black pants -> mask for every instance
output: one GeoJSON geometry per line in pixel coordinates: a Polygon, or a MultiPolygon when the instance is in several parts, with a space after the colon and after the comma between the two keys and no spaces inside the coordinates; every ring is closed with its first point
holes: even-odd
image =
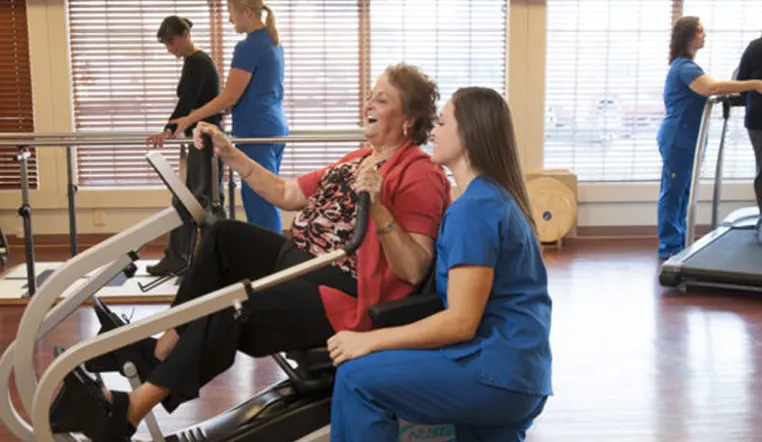
{"type": "MultiPolygon", "coordinates": [[[[186,167],[186,177],[185,184],[191,192],[198,200],[204,208],[208,208],[213,201],[212,171],[213,153],[208,149],[199,150],[193,146],[189,146],[186,167]]],[[[169,268],[175,270],[182,268],[190,262],[193,251],[193,243],[196,233],[196,226],[186,223],[170,232],[168,241],[165,248],[165,259],[169,268]]],[[[222,162],[218,160],[218,180],[219,200],[221,207],[224,207],[224,191],[222,184],[223,167],[222,162]]],[[[172,205],[178,208],[179,202],[173,197],[172,205]]],[[[185,132],[187,136],[192,136],[192,132],[185,132]]]]}
{"type": "MultiPolygon", "coordinates": [[[[243,305],[249,316],[248,322],[241,324],[234,319],[234,311],[232,307],[192,322],[177,329],[180,338],[171,352],[148,377],[147,382],[170,390],[170,395],[162,402],[167,411],[171,412],[184,402],[198,397],[199,389],[231,366],[238,350],[254,357],[264,357],[277,352],[323,346],[334,332],[326,314],[318,289],[318,284],[332,286],[354,296],[357,292],[356,280],[332,265],[253,294],[243,305]]],[[[203,239],[188,274],[184,277],[173,305],[177,305],[248,278],[252,281],[311,258],[308,254],[296,248],[291,241],[266,229],[238,221],[225,220],[213,225],[203,239]]]]}
{"type": "Polygon", "coordinates": [[[762,130],[752,130],[748,130],[751,143],[752,144],[755,156],[756,168],[756,176],[754,182],[754,187],[757,204],[761,214],[762,212],[762,130]]]}

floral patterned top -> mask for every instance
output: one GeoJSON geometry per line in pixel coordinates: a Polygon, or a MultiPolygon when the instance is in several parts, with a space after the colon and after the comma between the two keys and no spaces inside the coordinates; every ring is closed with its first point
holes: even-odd
{"type": "MultiPolygon", "coordinates": [[[[355,226],[357,202],[356,187],[356,175],[362,162],[367,157],[363,156],[348,162],[337,164],[327,170],[320,180],[317,190],[309,199],[307,205],[296,217],[291,228],[291,239],[301,249],[316,256],[326,254],[342,248],[351,240],[355,226]]],[[[352,277],[357,279],[357,255],[354,254],[347,258],[337,261],[334,265],[352,277]]]]}

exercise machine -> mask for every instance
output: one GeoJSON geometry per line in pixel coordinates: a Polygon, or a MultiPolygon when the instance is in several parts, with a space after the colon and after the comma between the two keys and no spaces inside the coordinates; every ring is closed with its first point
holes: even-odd
{"type": "Polygon", "coordinates": [[[732,212],[720,222],[718,212],[720,199],[724,149],[728,122],[732,108],[745,105],[742,96],[738,95],[710,97],[704,108],[697,144],[687,213],[686,248],[662,264],[659,279],[662,286],[669,287],[678,287],[683,291],[691,288],[718,289],[752,292],[762,292],[762,245],[758,244],[756,227],[760,217],[759,210],[756,206],[742,208],[732,212]],[[707,145],[709,123],[713,107],[721,103],[723,121],[716,166],[712,210],[711,232],[695,241],[697,196],[699,189],[700,174],[707,145]]]}
{"type": "MultiPolygon", "coordinates": [[[[84,440],[81,436],[68,433],[53,433],[51,423],[51,407],[57,398],[58,387],[67,388],[65,379],[88,361],[192,320],[232,307],[240,319],[246,316],[241,304],[253,293],[330,264],[356,251],[363,239],[368,221],[368,194],[361,194],[355,234],[345,249],[321,256],[254,281],[243,280],[202,297],[132,323],[127,324],[60,351],[37,383],[34,364],[35,344],[131,263],[139,259],[138,253],[146,244],[186,222],[203,225],[207,214],[159,153],[151,152],[146,158],[173,194],[182,204],[164,209],[146,220],[71,258],[48,278],[28,304],[20,323],[16,339],[7,347],[0,360],[0,417],[11,432],[21,440],[42,442],[84,440]],[[18,414],[10,399],[10,377],[13,372],[22,405],[31,417],[31,426],[18,414]],[[80,277],[96,269],[96,273],[80,288],[61,298],[69,286],[80,277]]],[[[213,418],[173,434],[162,434],[153,416],[149,415],[146,420],[153,441],[183,442],[286,441],[318,442],[329,440],[330,405],[334,368],[325,347],[271,355],[287,375],[286,379],[267,388],[249,400],[213,418]]],[[[369,314],[378,326],[401,324],[416,320],[443,308],[437,296],[423,294],[369,308],[369,314]]],[[[124,372],[134,389],[140,383],[134,365],[124,360],[124,372]]],[[[426,285],[433,282],[433,271],[426,285]]],[[[96,305],[103,306],[96,297],[96,305]]]]}

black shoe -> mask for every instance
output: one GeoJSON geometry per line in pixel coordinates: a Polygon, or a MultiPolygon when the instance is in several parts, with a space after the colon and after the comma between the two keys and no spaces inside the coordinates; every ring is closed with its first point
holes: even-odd
{"type": "Polygon", "coordinates": [[[148,273],[153,276],[162,276],[175,275],[183,271],[188,265],[184,263],[172,263],[165,257],[156,264],[145,267],[147,272],[148,273]]]}
{"type": "MultiPolygon", "coordinates": [[[[124,376],[123,368],[125,363],[130,360],[135,366],[141,381],[145,381],[152,371],[160,362],[155,356],[155,351],[157,340],[153,338],[147,338],[114,351],[94,358],[85,363],[85,367],[89,372],[97,373],[118,371],[124,376]]],[[[94,309],[101,325],[98,335],[125,325],[130,322],[125,318],[121,318],[109,309],[97,296],[94,300],[94,309]]]]}
{"type": "Polygon", "coordinates": [[[65,378],[63,386],[56,397],[51,407],[50,413],[51,427],[53,433],[83,433],[94,442],[129,442],[137,430],[127,420],[127,411],[129,403],[129,395],[122,392],[111,392],[113,403],[109,402],[100,386],[96,383],[80,369],[75,369],[65,378]]]}

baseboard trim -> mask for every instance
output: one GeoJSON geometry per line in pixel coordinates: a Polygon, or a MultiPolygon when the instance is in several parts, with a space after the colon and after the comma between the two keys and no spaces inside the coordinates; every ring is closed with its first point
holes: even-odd
{"type": "MultiPolygon", "coordinates": [[[[588,238],[657,238],[657,226],[578,226],[576,237],[581,239],[588,238]]],[[[710,225],[696,225],[696,234],[702,236],[711,231],[710,225]]]]}
{"type": "MultiPolygon", "coordinates": [[[[574,239],[609,238],[657,238],[657,226],[578,226],[574,239]]],[[[35,247],[63,247],[69,245],[69,234],[40,234],[34,236],[35,247]]],[[[78,245],[79,249],[91,247],[111,237],[115,233],[78,234],[78,245]]],[[[8,235],[7,239],[10,246],[24,246],[24,239],[15,235],[8,235]]],[[[167,240],[167,235],[163,235],[150,243],[147,246],[164,247],[167,240]]],[[[711,230],[709,225],[698,225],[696,229],[697,235],[704,235],[711,230]]]]}

